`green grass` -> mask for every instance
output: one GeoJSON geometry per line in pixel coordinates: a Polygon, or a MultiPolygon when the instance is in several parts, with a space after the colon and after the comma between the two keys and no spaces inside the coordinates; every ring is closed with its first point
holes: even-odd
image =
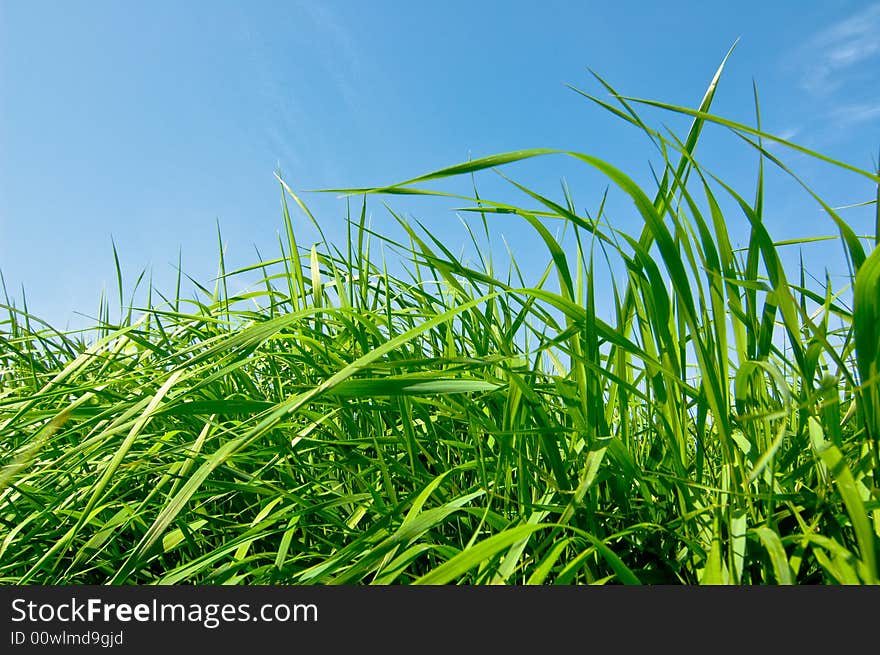
{"type": "MultiPolygon", "coordinates": [[[[643,188],[608,163],[584,153],[535,150],[493,155],[383,188],[342,190],[357,195],[362,211],[349,216],[347,239],[304,247],[296,239],[301,219],[321,225],[282,180],[283,228],[279,257],[229,272],[221,254],[218,278],[191,300],[181,295],[181,279],[167,297],[148,285],[144,307],[126,306],[118,257],[120,321],[111,321],[110,302],[102,298],[94,326],[74,333],[54,330],[7,296],[0,337],[0,582],[7,584],[340,584],[584,584],[588,583],[877,584],[880,535],[880,247],[880,232],[864,238],[804,184],[826,215],[852,274],[841,288],[783,264],[782,249],[764,223],[764,168],[771,165],[795,176],[765,144],[770,140],[880,185],[880,177],[784,141],[755,128],[710,113],[720,68],[697,110],[622,97],[603,81],[609,101],[583,94],[647,133],[663,160],[653,188],[643,188]],[[468,227],[480,264],[469,264],[423,227],[414,227],[389,208],[406,237],[396,241],[366,224],[368,195],[452,195],[422,185],[532,158],[571,158],[604,176],[611,191],[628,197],[644,228],[632,236],[614,228],[603,211],[579,212],[567,191],[556,201],[511,180],[511,190],[531,208],[472,196],[453,196],[489,235],[496,222],[526,221],[549,263],[539,282],[527,282],[513,255],[500,270],[468,227]],[[752,201],[698,165],[697,144],[707,123],[732,130],[760,162],[752,201]],[[682,140],[649,127],[637,111],[646,105],[691,116],[692,126],[682,140]],[[750,226],[746,247],[734,249],[728,231],[734,223],[750,226]],[[255,291],[230,296],[238,281],[257,274],[263,279],[255,291]]],[[[793,242],[809,248],[815,234],[793,242]]]]}

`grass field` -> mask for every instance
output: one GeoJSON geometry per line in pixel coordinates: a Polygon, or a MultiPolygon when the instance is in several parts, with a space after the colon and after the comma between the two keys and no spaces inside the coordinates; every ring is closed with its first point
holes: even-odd
{"type": "Polygon", "coordinates": [[[692,117],[691,129],[680,141],[644,124],[637,110],[646,103],[590,98],[650,135],[666,162],[650,190],[590,154],[533,150],[478,159],[382,189],[354,189],[347,240],[297,244],[298,220],[321,224],[283,181],[283,232],[278,257],[230,272],[220,256],[220,274],[192,300],[180,290],[149,290],[147,302],[111,322],[111,301],[102,299],[98,318],[88,330],[66,333],[45,324],[7,294],[0,336],[0,582],[6,584],[402,584],[618,584],[877,584],[880,549],[880,232],[860,236],[838,212],[816,196],[853,275],[838,289],[803,265],[788,270],[763,220],[763,174],[786,146],[880,185],[880,177],[789,144],[754,128],[709,113],[721,68],[697,109],[657,106],[692,117]],[[644,228],[639,235],[615,230],[601,212],[580,213],[567,195],[554,201],[512,181],[512,191],[530,196],[530,208],[459,195],[462,211],[491,232],[492,221],[526,221],[550,262],[540,283],[526,283],[515,262],[467,264],[426,229],[398,220],[408,239],[394,241],[366,225],[366,202],[374,195],[413,193],[432,195],[421,184],[550,155],[576,160],[603,175],[614,192],[627,195],[644,228]],[[700,167],[696,145],[708,122],[732,129],[755,154],[757,191],[738,192],[700,167]],[[728,231],[734,221],[750,225],[747,247],[734,250],[728,231]],[[263,279],[257,291],[229,294],[233,281],[256,274],[263,279]],[[400,252],[403,273],[393,271],[377,253],[400,252]],[[616,270],[613,287],[596,289],[600,270],[616,270]]]}

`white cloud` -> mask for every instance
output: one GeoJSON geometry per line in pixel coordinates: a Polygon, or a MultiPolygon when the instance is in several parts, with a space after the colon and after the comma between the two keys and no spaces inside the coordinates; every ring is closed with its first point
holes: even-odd
{"type": "Polygon", "coordinates": [[[800,56],[807,64],[802,86],[814,94],[825,94],[833,91],[843,84],[843,78],[855,66],[860,64],[875,65],[871,60],[877,58],[880,53],[880,3],[876,3],[834,24],[817,34],[807,42],[801,50],[800,56]]]}
{"type": "Polygon", "coordinates": [[[338,93],[351,111],[356,110],[358,93],[355,82],[361,74],[364,56],[357,44],[354,34],[338,19],[336,14],[321,2],[305,1],[297,5],[308,16],[313,26],[328,38],[327,53],[334,56],[325,58],[326,69],[332,77],[338,93]]]}
{"type": "Polygon", "coordinates": [[[841,125],[850,126],[880,118],[880,103],[874,104],[865,103],[861,104],[852,104],[842,106],[832,111],[831,118],[841,125]]]}
{"type": "Polygon", "coordinates": [[[365,93],[362,79],[370,77],[365,69],[369,62],[354,33],[332,10],[316,0],[298,0],[280,9],[273,24],[261,23],[245,10],[240,11],[239,24],[251,58],[247,69],[258,92],[260,108],[258,135],[263,141],[264,147],[280,160],[286,175],[306,170],[323,180],[339,180],[337,157],[332,156],[332,135],[321,129],[321,107],[309,87],[316,75],[321,77],[321,101],[342,106],[348,119],[356,124],[360,121],[359,102],[365,93]],[[282,34],[292,54],[280,57],[275,42],[282,34]]]}

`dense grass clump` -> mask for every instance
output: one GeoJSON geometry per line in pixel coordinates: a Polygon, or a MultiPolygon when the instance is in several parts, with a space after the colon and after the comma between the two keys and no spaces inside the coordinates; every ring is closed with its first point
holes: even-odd
{"type": "MultiPolygon", "coordinates": [[[[803,268],[787,270],[763,220],[763,165],[783,165],[763,144],[771,135],[709,114],[720,68],[697,111],[648,102],[693,117],[684,141],[650,129],[625,98],[614,106],[592,98],[650,135],[666,163],[650,193],[604,161],[576,152],[558,153],[604,174],[610,187],[628,196],[645,228],[634,236],[612,228],[602,213],[579,213],[568,195],[558,202],[514,183],[535,208],[457,196],[478,219],[526,221],[548,253],[549,265],[539,283],[526,284],[513,259],[503,275],[487,259],[477,267],[453,255],[442,242],[399,218],[408,244],[374,233],[365,222],[367,194],[431,193],[416,185],[553,153],[546,150],[522,151],[480,159],[382,189],[347,190],[365,195],[360,215],[350,216],[347,242],[300,248],[287,202],[314,219],[298,196],[282,182],[284,230],[279,258],[228,272],[221,256],[219,280],[195,301],[151,291],[146,304],[112,325],[106,302],[93,329],[67,334],[45,325],[7,298],[0,337],[0,581],[6,584],[543,583],[878,583],[880,439],[880,252],[877,232],[866,241],[818,196],[853,272],[847,286],[815,283],[803,268]],[[757,151],[761,164],[754,202],[704,171],[693,157],[706,122],[726,125],[757,151]],[[229,279],[257,272],[263,278],[258,291],[229,295],[229,279]],[[614,304],[597,308],[597,269],[613,267],[617,283],[601,290],[614,304]],[[751,232],[745,249],[733,249],[727,227],[745,218],[751,232]],[[402,274],[375,257],[378,244],[402,257],[402,274]],[[564,245],[554,230],[563,224],[570,240],[564,245]]],[[[880,176],[783,144],[879,183],[880,176]]]]}

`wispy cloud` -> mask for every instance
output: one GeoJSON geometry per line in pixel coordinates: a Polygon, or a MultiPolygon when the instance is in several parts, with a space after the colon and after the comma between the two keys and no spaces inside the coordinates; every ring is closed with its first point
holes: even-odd
{"type": "Polygon", "coordinates": [[[251,59],[247,68],[253,79],[248,82],[257,89],[259,100],[259,131],[265,148],[278,158],[286,173],[308,171],[316,177],[325,180],[341,179],[337,169],[337,158],[332,156],[333,135],[321,128],[321,107],[330,103],[343,107],[347,120],[357,123],[361,121],[358,106],[365,92],[362,79],[370,77],[365,69],[369,61],[359,44],[354,32],[328,7],[315,0],[298,0],[285,6],[272,23],[262,22],[242,10],[239,25],[251,59]],[[285,49],[280,50],[278,43],[285,40],[285,49]],[[320,85],[315,88],[316,78],[320,78],[320,85]]]}
{"type": "Polygon", "coordinates": [[[325,58],[327,69],[332,78],[338,92],[350,110],[354,111],[357,107],[358,90],[355,82],[362,73],[362,67],[365,57],[358,46],[354,35],[338,18],[335,12],[324,4],[313,0],[301,2],[297,5],[309,18],[314,27],[328,38],[327,54],[333,56],[325,58]]]}
{"type": "Polygon", "coordinates": [[[812,147],[820,147],[820,142],[833,142],[850,135],[853,129],[864,128],[880,119],[880,87],[878,83],[880,67],[880,2],[874,1],[839,17],[836,21],[826,22],[824,27],[801,41],[800,45],[786,55],[782,63],[804,91],[803,105],[797,113],[801,125],[794,126],[793,138],[800,131],[809,131],[812,147]]]}
{"type": "Polygon", "coordinates": [[[805,43],[798,56],[807,63],[802,83],[805,89],[815,94],[825,94],[833,92],[841,86],[856,65],[875,65],[874,59],[880,58],[880,3],[875,3],[840,21],[823,30],[805,43]]]}
{"type": "Polygon", "coordinates": [[[875,104],[865,103],[845,105],[835,109],[831,113],[831,118],[835,120],[839,125],[851,126],[880,118],[880,103],[875,104]]]}
{"type": "Polygon", "coordinates": [[[789,141],[795,138],[802,130],[798,127],[788,127],[778,132],[777,135],[781,139],[789,141]]]}

